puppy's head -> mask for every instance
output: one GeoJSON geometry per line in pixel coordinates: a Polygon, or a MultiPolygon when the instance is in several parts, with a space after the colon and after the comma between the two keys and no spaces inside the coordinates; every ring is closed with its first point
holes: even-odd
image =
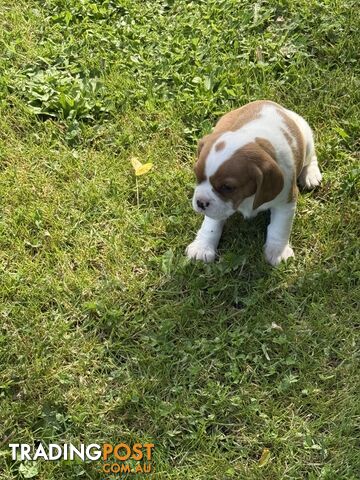
{"type": "Polygon", "coordinates": [[[226,140],[222,140],[218,134],[213,133],[204,137],[199,143],[198,158],[194,168],[197,179],[197,183],[192,202],[194,210],[211,218],[219,220],[225,219],[238,210],[241,204],[245,199],[254,195],[253,206],[254,211],[263,204],[272,200],[279,194],[283,187],[284,181],[282,173],[274,159],[274,154],[271,144],[265,140],[257,138],[234,151],[226,145],[226,140]]]}

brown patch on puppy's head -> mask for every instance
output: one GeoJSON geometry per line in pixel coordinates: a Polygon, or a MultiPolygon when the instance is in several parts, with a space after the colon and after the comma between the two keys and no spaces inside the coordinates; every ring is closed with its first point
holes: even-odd
{"type": "Polygon", "coordinates": [[[223,141],[219,142],[215,145],[215,151],[218,152],[224,149],[226,145],[227,144],[223,141]]]}
{"type": "MultiPolygon", "coordinates": [[[[205,165],[206,159],[214,143],[216,142],[220,135],[220,133],[210,133],[199,140],[198,144],[197,157],[197,161],[194,166],[194,170],[197,178],[197,182],[200,183],[206,179],[205,172],[205,165]]],[[[219,146],[223,142],[219,142],[219,146]]]]}
{"type": "MultiPolygon", "coordinates": [[[[259,100],[247,104],[237,109],[231,111],[225,114],[219,119],[211,133],[199,140],[197,154],[198,158],[194,168],[198,183],[200,183],[206,179],[205,172],[205,165],[206,159],[211,149],[214,144],[224,132],[239,130],[250,122],[260,117],[262,108],[267,105],[272,105],[279,107],[276,103],[266,100],[259,100]]],[[[272,146],[267,140],[257,138],[256,141],[261,141],[261,147],[266,151],[271,150],[272,146]]],[[[220,142],[214,146],[217,153],[225,148],[225,141],[220,141],[220,142]]],[[[273,153],[267,152],[271,155],[273,153]]]]}
{"type": "MultiPolygon", "coordinates": [[[[210,177],[210,181],[216,193],[225,201],[232,201],[235,209],[238,208],[243,200],[255,194],[253,209],[260,207],[261,205],[274,199],[282,190],[284,183],[282,172],[275,161],[264,148],[263,148],[256,142],[252,142],[237,150],[227,161],[221,165],[214,175],[210,177]]],[[[268,146],[270,148],[270,141],[268,146]]]]}

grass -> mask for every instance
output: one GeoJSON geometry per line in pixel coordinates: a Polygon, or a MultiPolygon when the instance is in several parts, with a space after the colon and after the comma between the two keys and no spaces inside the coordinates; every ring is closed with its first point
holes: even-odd
{"type": "Polygon", "coordinates": [[[0,177],[1,199],[0,230],[1,305],[0,362],[0,479],[36,478],[43,480],[100,479],[96,463],[38,462],[33,465],[11,460],[8,443],[54,443],[155,442],[155,479],[214,479],[357,479],[360,468],[358,441],[359,398],[358,329],[359,222],[357,193],[359,186],[359,11],[356,0],[256,2],[231,0],[175,1],[56,0],[0,1],[0,177]],[[296,259],[274,270],[265,263],[262,254],[267,215],[246,223],[238,216],[228,221],[220,247],[220,260],[212,265],[187,262],[183,252],[201,222],[190,203],[194,181],[192,169],[197,141],[225,111],[259,98],[270,98],[302,114],[313,127],[324,181],[319,191],[301,194],[292,236],[296,259]],[[134,156],[155,166],[138,180],[139,200],[130,159],[134,156]],[[258,463],[264,448],[270,449],[269,461],[261,467],[258,463]]]}

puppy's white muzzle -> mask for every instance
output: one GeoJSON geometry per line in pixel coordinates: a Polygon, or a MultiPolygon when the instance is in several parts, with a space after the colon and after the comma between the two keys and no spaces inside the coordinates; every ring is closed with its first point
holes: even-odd
{"type": "Polygon", "coordinates": [[[221,220],[225,219],[231,215],[235,211],[230,204],[230,202],[225,202],[218,197],[214,192],[211,186],[208,182],[203,182],[195,188],[195,189],[192,201],[192,205],[195,212],[205,215],[216,220],[221,220]]]}

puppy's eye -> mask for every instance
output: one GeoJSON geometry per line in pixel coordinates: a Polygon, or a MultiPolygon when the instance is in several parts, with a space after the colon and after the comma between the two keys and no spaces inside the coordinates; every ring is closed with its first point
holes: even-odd
{"type": "Polygon", "coordinates": [[[221,193],[229,193],[234,191],[235,189],[235,187],[228,184],[224,184],[220,186],[218,190],[221,193]]]}

